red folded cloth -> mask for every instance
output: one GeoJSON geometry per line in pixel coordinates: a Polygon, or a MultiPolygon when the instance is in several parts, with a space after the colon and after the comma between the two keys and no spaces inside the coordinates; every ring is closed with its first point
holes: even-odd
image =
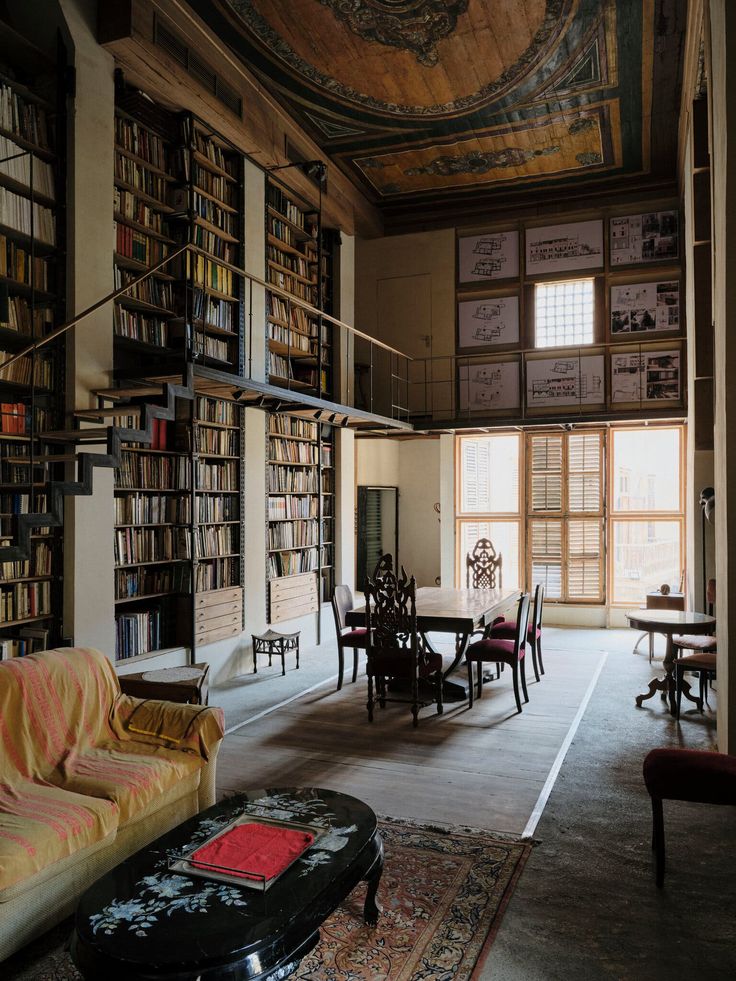
{"type": "Polygon", "coordinates": [[[210,843],[195,851],[189,859],[195,867],[208,871],[229,871],[240,878],[270,880],[279,874],[313,843],[315,837],[312,833],[256,823],[238,825],[222,834],[210,843]]]}

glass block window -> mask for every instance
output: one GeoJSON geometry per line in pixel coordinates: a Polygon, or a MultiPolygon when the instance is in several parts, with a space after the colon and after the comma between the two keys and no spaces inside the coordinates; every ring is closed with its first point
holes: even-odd
{"type": "Polygon", "coordinates": [[[591,344],[594,339],[594,282],[591,278],[553,283],[540,283],[535,286],[535,347],[571,346],[591,344]]]}

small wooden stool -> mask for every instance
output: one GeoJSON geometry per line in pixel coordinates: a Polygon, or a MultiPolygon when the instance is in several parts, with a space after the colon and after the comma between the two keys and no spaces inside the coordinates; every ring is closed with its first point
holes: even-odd
{"type": "Polygon", "coordinates": [[[270,629],[262,635],[252,634],[254,668],[252,673],[257,673],[257,654],[268,654],[269,662],[269,668],[272,664],[272,655],[280,656],[282,660],[282,676],[285,675],[285,656],[287,652],[296,651],[296,669],[299,669],[299,645],[300,631],[288,634],[278,632],[270,629]]]}

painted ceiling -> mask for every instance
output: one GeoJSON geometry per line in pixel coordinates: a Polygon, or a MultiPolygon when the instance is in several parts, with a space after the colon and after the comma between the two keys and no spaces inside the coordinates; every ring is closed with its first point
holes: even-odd
{"type": "Polygon", "coordinates": [[[685,0],[190,0],[191,5],[289,110],[330,157],[377,203],[441,200],[522,186],[538,190],[654,174],[674,174],[685,0]]]}

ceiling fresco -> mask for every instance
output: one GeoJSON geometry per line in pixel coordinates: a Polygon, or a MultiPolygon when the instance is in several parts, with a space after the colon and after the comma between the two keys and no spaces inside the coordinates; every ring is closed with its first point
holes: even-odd
{"type": "Polygon", "coordinates": [[[674,170],[684,0],[189,0],[190,4],[300,122],[325,152],[377,203],[424,201],[516,186],[540,189],[612,180],[674,170]]]}

